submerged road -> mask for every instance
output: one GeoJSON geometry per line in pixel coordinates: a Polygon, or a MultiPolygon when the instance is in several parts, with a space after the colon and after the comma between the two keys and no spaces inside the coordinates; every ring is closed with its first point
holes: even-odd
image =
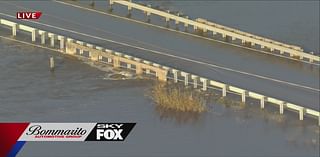
{"type": "Polygon", "coordinates": [[[315,109],[319,111],[319,67],[313,67],[307,65],[257,53],[244,49],[230,46],[216,42],[201,39],[180,33],[172,32],[146,25],[137,23],[103,14],[59,3],[54,1],[38,2],[30,2],[32,1],[20,2],[15,1],[13,2],[0,2],[0,16],[12,20],[16,20],[15,15],[17,11],[23,11],[38,10],[44,12],[39,21],[18,21],[39,28],[68,36],[91,43],[115,49],[128,54],[146,59],[202,76],[228,83],[236,86],[301,105],[315,109]]]}

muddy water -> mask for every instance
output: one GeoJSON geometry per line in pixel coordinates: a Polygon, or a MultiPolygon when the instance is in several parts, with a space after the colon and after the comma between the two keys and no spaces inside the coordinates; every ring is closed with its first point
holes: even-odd
{"type": "MultiPolygon", "coordinates": [[[[67,57],[51,51],[32,47],[2,39],[0,41],[0,121],[64,122],[114,122],[137,122],[136,126],[124,143],[98,142],[28,142],[19,154],[21,156],[138,156],[260,156],[317,156],[319,152],[319,128],[316,121],[308,119],[302,122],[298,121],[297,114],[286,113],[284,117],[279,117],[277,108],[267,105],[265,112],[260,110],[258,105],[251,104],[245,109],[241,110],[212,102],[210,103],[211,111],[201,115],[190,115],[165,112],[156,108],[148,96],[152,81],[142,80],[110,80],[108,77],[110,73],[108,67],[101,66],[93,67],[76,59],[67,57]],[[54,73],[49,72],[48,59],[51,55],[55,57],[57,66],[54,73]]],[[[181,5],[176,7],[182,7],[190,14],[198,15],[188,10],[192,5],[181,5]]],[[[311,49],[316,46],[306,46],[311,49]]],[[[204,15],[200,11],[199,15],[204,15]]]]}
{"type": "Polygon", "coordinates": [[[211,108],[209,112],[201,115],[188,115],[180,113],[170,113],[158,110],[147,95],[153,81],[141,80],[111,80],[107,79],[109,67],[99,66],[100,70],[76,59],[67,57],[51,51],[32,47],[1,39],[0,68],[0,98],[0,121],[71,122],[121,121],[130,122],[137,122],[137,126],[126,141],[122,143],[107,143],[92,142],[88,143],[74,142],[53,143],[28,142],[21,151],[20,156],[101,156],[107,155],[134,156],[147,156],[151,155],[164,156],[168,155],[191,156],[199,155],[206,156],[217,155],[221,156],[247,155],[252,156],[268,154],[274,156],[315,156],[319,151],[319,129],[314,121],[306,119],[303,123],[299,122],[296,114],[288,114],[279,118],[276,108],[267,108],[267,111],[262,111],[253,104],[246,109],[242,110],[213,103],[209,104],[211,108]],[[57,66],[54,73],[49,72],[48,61],[49,56],[55,56],[57,66]]]}

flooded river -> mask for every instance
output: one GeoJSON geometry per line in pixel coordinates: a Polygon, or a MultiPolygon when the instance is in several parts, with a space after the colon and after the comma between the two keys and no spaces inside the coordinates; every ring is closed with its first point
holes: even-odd
{"type": "MultiPolygon", "coordinates": [[[[211,108],[209,112],[197,116],[191,115],[167,113],[157,109],[148,95],[152,84],[152,80],[112,80],[108,78],[110,68],[102,65],[92,66],[88,63],[46,49],[42,49],[0,38],[0,121],[53,122],[136,122],[137,124],[125,142],[27,142],[18,156],[158,156],[319,156],[319,128],[316,120],[307,118],[301,122],[295,113],[286,112],[284,116],[279,118],[278,109],[268,105],[264,111],[260,110],[258,105],[251,104],[243,110],[239,110],[216,103],[209,104],[211,108]],[[53,73],[49,71],[48,62],[49,56],[54,56],[56,60],[56,69],[53,73]]],[[[288,1],[276,2],[261,2],[241,1],[237,2],[205,1],[198,2],[190,1],[159,1],[154,4],[169,8],[182,10],[194,17],[202,17],[211,19],[217,22],[284,41],[301,45],[307,50],[319,52],[319,2],[312,1],[304,2],[292,2],[288,1]],[[275,18],[270,24],[270,16],[275,18]]],[[[319,88],[319,73],[311,70],[300,72],[289,64],[277,63],[282,65],[279,71],[273,72],[266,68],[271,73],[281,78],[286,75],[279,72],[284,69],[291,69],[288,73],[293,76],[304,75],[298,78],[288,78],[301,83],[307,80],[305,84],[319,88]]],[[[178,47],[181,39],[174,39],[178,43],[171,45],[163,42],[158,46],[169,47],[176,50],[186,50],[188,54],[193,50],[178,47]]],[[[41,4],[41,8],[51,8],[48,4],[58,5],[52,1],[41,4]]],[[[9,30],[0,28],[1,36],[6,36],[9,30]]],[[[239,57],[232,58],[240,63],[244,63],[243,58],[239,57]]],[[[165,39],[164,34],[150,43],[165,39]]],[[[201,54],[205,55],[210,47],[204,47],[201,54]]],[[[217,50],[230,51],[236,50],[218,47],[217,50]]],[[[95,2],[101,8],[106,2],[95,2]]],[[[140,40],[148,40],[148,34],[146,38],[139,36],[140,40]]],[[[320,100],[309,100],[317,104],[320,100]]],[[[0,7],[0,11],[6,11],[6,9],[0,7]]],[[[253,64],[260,65],[257,60],[253,64]]],[[[130,33],[127,29],[123,34],[130,33]]],[[[198,42],[207,42],[194,39],[198,42]]],[[[215,53],[216,56],[224,57],[215,53]]]]}

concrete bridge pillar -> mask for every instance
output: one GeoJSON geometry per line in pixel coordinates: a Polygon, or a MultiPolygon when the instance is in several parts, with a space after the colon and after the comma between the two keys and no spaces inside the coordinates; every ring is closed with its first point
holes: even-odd
{"type": "Polygon", "coordinates": [[[196,27],[198,26],[193,26],[194,31],[196,32],[198,28],[196,27]]]}
{"type": "Polygon", "coordinates": [[[190,26],[186,23],[184,23],[185,32],[186,31],[188,30],[188,26],[190,26]]]}
{"type": "Polygon", "coordinates": [[[146,21],[149,22],[151,21],[150,18],[151,13],[149,12],[145,12],[146,17],[146,21]]]}
{"type": "Polygon", "coordinates": [[[53,47],[55,46],[55,41],[56,35],[51,33],[52,34],[48,34],[48,35],[50,38],[50,46],[53,47]]]}
{"type": "Polygon", "coordinates": [[[130,6],[128,6],[128,14],[131,14],[132,7],[130,6]]]}
{"type": "Polygon", "coordinates": [[[304,118],[304,108],[302,106],[299,110],[299,120],[303,120],[304,118]]]}
{"type": "Polygon", "coordinates": [[[270,48],[270,51],[273,52],[274,50],[274,48],[270,48]]]}
{"type": "Polygon", "coordinates": [[[146,69],[146,74],[150,74],[150,69],[146,69]]]}
{"type": "Polygon", "coordinates": [[[197,88],[197,86],[198,76],[194,75],[191,75],[191,77],[193,80],[193,87],[196,88],[197,88]]]}
{"type": "Polygon", "coordinates": [[[80,50],[79,54],[82,55],[83,55],[83,49],[80,49],[80,50]]]}
{"type": "Polygon", "coordinates": [[[246,102],[246,98],[248,91],[243,91],[241,95],[242,99],[242,102],[245,103],[246,102]]]}
{"type": "Polygon", "coordinates": [[[110,63],[112,63],[112,59],[111,58],[107,58],[107,62],[110,63]]]}
{"type": "Polygon", "coordinates": [[[172,69],[173,74],[174,78],[174,83],[177,83],[178,81],[178,70],[172,69]]]}
{"type": "Polygon", "coordinates": [[[222,34],[222,38],[225,39],[226,39],[227,35],[226,34],[222,34]]]}
{"type": "Polygon", "coordinates": [[[188,83],[189,79],[188,81],[189,75],[190,74],[183,72],[181,72],[181,75],[185,78],[184,82],[185,86],[188,86],[188,83]]]}
{"type": "Polygon", "coordinates": [[[127,69],[131,69],[131,64],[127,63],[127,69]]]}
{"type": "Polygon", "coordinates": [[[179,25],[180,21],[176,20],[175,23],[176,30],[177,29],[179,29],[179,25]]]}
{"type": "Polygon", "coordinates": [[[60,49],[64,49],[65,37],[63,36],[59,36],[60,44],[60,49]]]}
{"type": "Polygon", "coordinates": [[[37,29],[33,29],[32,32],[32,42],[35,42],[36,40],[37,31],[39,31],[37,29]]]}
{"type": "Polygon", "coordinates": [[[48,32],[42,32],[41,35],[41,44],[45,44],[47,33],[48,32]]]}
{"type": "Polygon", "coordinates": [[[137,63],[139,64],[136,64],[136,74],[139,75],[143,74],[143,70],[141,64],[137,63]]]}
{"type": "Polygon", "coordinates": [[[169,27],[169,23],[170,19],[171,18],[165,17],[165,21],[166,27],[169,27]]]}
{"type": "Polygon", "coordinates": [[[207,82],[209,81],[205,78],[200,78],[200,82],[202,82],[203,83],[202,88],[202,90],[206,91],[207,89],[207,82]]]}
{"type": "Polygon", "coordinates": [[[264,45],[260,45],[260,48],[263,49],[266,47],[264,45]]]}
{"type": "Polygon", "coordinates": [[[313,61],[313,59],[309,58],[309,62],[312,63],[313,61]]]}
{"type": "Polygon", "coordinates": [[[217,32],[212,31],[212,36],[214,36],[218,33],[217,32]]]}
{"type": "Polygon", "coordinates": [[[119,57],[114,57],[113,60],[113,67],[115,68],[119,68],[120,66],[120,61],[119,57]]]}
{"type": "Polygon", "coordinates": [[[285,51],[280,50],[280,54],[282,54],[283,56],[284,52],[285,51]]]}
{"type": "Polygon", "coordinates": [[[12,36],[14,36],[15,37],[17,33],[18,23],[17,25],[16,23],[12,25],[12,36]]]}
{"type": "Polygon", "coordinates": [[[208,30],[204,28],[203,31],[204,34],[207,35],[208,30]]]}
{"type": "Polygon", "coordinates": [[[225,84],[222,89],[222,96],[225,97],[227,96],[228,85],[225,84]]]}
{"type": "Polygon", "coordinates": [[[109,2],[108,11],[112,12],[113,10],[113,8],[114,0],[109,0],[109,2]]]}
{"type": "Polygon", "coordinates": [[[261,109],[264,109],[265,105],[265,101],[267,98],[263,96],[260,100],[261,109]]]}
{"type": "Polygon", "coordinates": [[[303,60],[304,57],[303,56],[299,56],[299,59],[302,60],[303,60]]]}
{"type": "Polygon", "coordinates": [[[232,42],[233,41],[237,39],[235,37],[231,37],[232,42]]]}
{"type": "Polygon", "coordinates": [[[280,110],[280,114],[283,114],[284,112],[284,110],[285,102],[282,102],[278,105],[280,105],[280,109],[278,110],[280,110]]]}

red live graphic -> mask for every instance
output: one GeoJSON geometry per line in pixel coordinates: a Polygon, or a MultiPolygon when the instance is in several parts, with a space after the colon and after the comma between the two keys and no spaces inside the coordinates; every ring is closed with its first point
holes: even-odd
{"type": "Polygon", "coordinates": [[[16,17],[18,19],[39,19],[42,13],[43,12],[37,11],[35,12],[17,12],[16,17]]]}

